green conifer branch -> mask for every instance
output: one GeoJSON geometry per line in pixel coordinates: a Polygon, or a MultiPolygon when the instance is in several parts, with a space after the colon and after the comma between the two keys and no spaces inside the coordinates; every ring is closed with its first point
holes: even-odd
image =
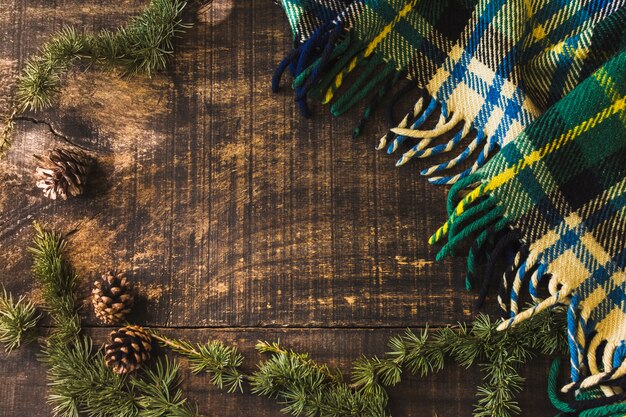
{"type": "Polygon", "coordinates": [[[318,364],[306,355],[282,348],[278,343],[259,342],[256,347],[259,352],[271,354],[271,358],[259,364],[258,369],[250,378],[253,393],[271,398],[275,398],[284,406],[282,411],[296,416],[345,417],[351,416],[358,417],[388,417],[387,408],[388,397],[384,389],[357,390],[343,381],[343,377],[339,371],[331,372],[328,367],[318,364]]]}
{"type": "MultiPolygon", "coordinates": [[[[521,413],[515,397],[522,389],[524,381],[517,370],[539,353],[550,355],[566,352],[565,312],[558,308],[540,314],[507,331],[497,331],[498,322],[481,313],[472,323],[432,330],[425,329],[417,334],[410,330],[389,340],[389,350],[383,357],[361,358],[353,362],[350,384],[346,383],[341,372],[316,363],[306,354],[284,348],[280,343],[258,342],[256,347],[259,352],[271,355],[270,359],[259,364],[256,372],[249,376],[238,370],[242,357],[235,361],[227,357],[237,350],[226,347],[220,342],[211,342],[204,346],[156,335],[163,345],[188,358],[194,372],[206,371],[213,373],[225,372],[227,364],[238,363],[231,371],[241,387],[241,380],[250,381],[252,393],[276,399],[283,407],[282,411],[286,414],[327,417],[346,416],[377,417],[388,416],[386,409],[388,399],[385,387],[400,384],[404,372],[425,376],[443,369],[447,357],[451,358],[460,366],[467,368],[477,364],[484,376],[484,382],[477,390],[477,402],[473,415],[477,417],[508,417],[521,413]],[[218,353],[207,354],[210,346],[219,346],[218,353]],[[222,370],[216,365],[222,363],[222,370]]],[[[225,384],[232,393],[236,386],[225,384]]],[[[213,374],[210,381],[221,388],[214,378],[213,374]]]]}
{"type": "Polygon", "coordinates": [[[111,404],[115,401],[117,413],[120,417],[130,417],[136,415],[138,410],[131,395],[125,388],[124,378],[115,374],[106,366],[101,352],[94,352],[90,337],[80,335],[80,320],[77,313],[76,292],[78,277],[66,260],[66,241],[60,234],[44,229],[40,224],[35,224],[34,244],[31,250],[33,257],[33,273],[42,290],[45,306],[53,320],[54,328],[48,338],[43,344],[40,360],[48,366],[49,393],[48,400],[53,407],[53,415],[61,417],[77,417],[82,410],[91,416],[102,417],[110,415],[111,404]]]}
{"type": "Polygon", "coordinates": [[[546,355],[565,353],[567,348],[565,314],[561,307],[542,313],[506,331],[497,331],[498,322],[493,321],[486,315],[480,314],[470,326],[463,324],[453,327],[446,327],[429,333],[427,328],[417,335],[408,329],[404,335],[392,337],[389,342],[389,350],[384,358],[362,358],[354,363],[352,373],[353,385],[364,391],[376,389],[380,386],[393,386],[400,382],[403,370],[424,376],[432,372],[437,372],[443,368],[445,357],[451,357],[461,366],[467,368],[478,362],[484,376],[484,384],[477,388],[478,401],[475,407],[474,417],[509,417],[520,413],[520,408],[514,396],[521,391],[524,381],[518,372],[519,367],[532,359],[537,352],[546,355]]]}
{"type": "Polygon", "coordinates": [[[46,230],[36,223],[32,252],[34,256],[33,274],[41,287],[45,304],[53,320],[54,327],[49,337],[44,341],[40,359],[48,368],[49,391],[48,400],[53,407],[53,414],[58,417],[79,417],[80,412],[95,417],[153,417],[160,416],[191,417],[197,414],[184,398],[178,387],[178,364],[158,361],[153,370],[149,369],[128,381],[126,377],[114,373],[106,364],[101,350],[94,349],[91,338],[80,334],[80,319],[77,313],[76,292],[78,277],[66,260],[66,241],[60,234],[46,230]]]}
{"type": "Polygon", "coordinates": [[[202,372],[207,372],[210,376],[210,382],[221,389],[226,387],[228,392],[243,391],[242,385],[245,375],[239,370],[244,358],[236,347],[229,347],[219,341],[210,341],[203,345],[199,344],[194,345],[189,342],[178,339],[172,339],[162,335],[152,332],[152,336],[156,339],[160,341],[162,345],[187,358],[191,369],[194,374],[198,374],[202,372]]]}
{"type": "Polygon", "coordinates": [[[179,370],[179,365],[175,362],[171,362],[166,358],[157,360],[154,367],[145,371],[141,378],[134,377],[131,382],[136,400],[140,410],[139,417],[195,417],[198,415],[197,408],[190,403],[183,396],[182,390],[177,387],[180,385],[179,370]]]}
{"type": "Polygon", "coordinates": [[[142,75],[150,77],[156,72],[165,69],[168,60],[173,53],[173,39],[190,26],[182,22],[182,13],[187,3],[183,0],[151,0],[145,10],[116,31],[103,30],[93,34],[81,32],[74,28],[67,26],[62,29],[40,48],[36,54],[28,59],[17,82],[17,90],[13,106],[0,134],[0,156],[9,148],[16,115],[28,110],[39,111],[50,107],[61,89],[61,84],[67,72],[79,62],[107,70],[116,69],[123,75],[142,75]]]}
{"type": "Polygon", "coordinates": [[[26,300],[24,296],[20,296],[17,300],[0,285],[2,289],[0,296],[0,343],[4,345],[5,350],[8,354],[14,349],[35,339],[35,327],[40,319],[40,315],[33,304],[26,300]]]}
{"type": "Polygon", "coordinates": [[[78,282],[78,277],[67,261],[65,252],[66,242],[60,234],[43,229],[41,225],[35,223],[35,236],[30,251],[33,255],[33,274],[41,289],[45,306],[53,320],[53,324],[56,328],[51,337],[54,342],[62,344],[67,341],[75,339],[80,331],[80,320],[77,313],[76,298],[76,289],[78,282]]]}
{"type": "Polygon", "coordinates": [[[78,417],[81,412],[93,417],[133,417],[138,415],[139,409],[134,396],[127,388],[126,378],[116,374],[106,365],[101,351],[95,350],[89,337],[85,336],[78,336],[67,344],[59,343],[52,338],[45,344],[39,359],[48,367],[48,378],[49,384],[48,401],[53,407],[53,415],[59,417],[78,417]]]}

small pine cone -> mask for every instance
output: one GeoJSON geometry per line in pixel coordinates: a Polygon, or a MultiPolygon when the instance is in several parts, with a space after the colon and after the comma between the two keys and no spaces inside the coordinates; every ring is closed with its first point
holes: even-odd
{"type": "Polygon", "coordinates": [[[122,321],[131,310],[134,300],[132,288],[129,280],[121,273],[116,274],[109,272],[102,275],[101,279],[95,282],[92,292],[92,302],[95,314],[101,321],[107,324],[116,324],[122,321]]]}
{"type": "Polygon", "coordinates": [[[87,176],[91,170],[93,160],[85,153],[77,149],[72,149],[56,147],[51,150],[43,157],[39,156],[35,156],[41,165],[36,170],[37,187],[43,189],[44,196],[54,200],[58,198],[66,200],[68,195],[77,196],[83,193],[84,188],[87,176]]]}
{"type": "Polygon", "coordinates": [[[105,361],[107,365],[112,368],[115,373],[120,374],[126,374],[134,371],[140,367],[142,363],[149,359],[152,346],[152,339],[149,333],[139,326],[131,325],[112,332],[110,336],[111,342],[105,346],[105,361]]]}

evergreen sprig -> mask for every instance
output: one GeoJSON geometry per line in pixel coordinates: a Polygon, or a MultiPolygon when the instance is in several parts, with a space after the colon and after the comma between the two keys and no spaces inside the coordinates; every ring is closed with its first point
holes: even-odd
{"type": "Polygon", "coordinates": [[[35,334],[34,330],[40,318],[40,314],[36,310],[35,306],[22,295],[16,301],[13,296],[1,285],[2,290],[0,294],[0,343],[4,345],[5,351],[9,353],[16,348],[35,339],[35,334]]]}
{"type": "Polygon", "coordinates": [[[388,417],[386,409],[388,397],[384,389],[376,390],[360,391],[355,389],[344,382],[343,377],[339,371],[332,372],[327,366],[319,365],[307,355],[282,348],[279,343],[258,342],[257,347],[258,352],[271,354],[271,358],[259,364],[258,369],[250,378],[253,393],[272,398],[277,398],[280,403],[284,405],[282,411],[296,416],[302,415],[310,417],[316,416],[325,417],[388,417]]]}
{"type": "Polygon", "coordinates": [[[77,61],[81,60],[90,65],[97,64],[106,69],[116,68],[126,75],[140,74],[150,77],[157,71],[164,69],[168,59],[173,53],[173,38],[187,27],[182,21],[181,16],[186,4],[183,0],[151,0],[145,10],[115,32],[104,30],[94,34],[82,33],[72,27],[64,27],[52,39],[42,46],[37,54],[28,60],[18,83],[16,98],[17,111],[33,110],[37,111],[50,106],[58,93],[63,76],[77,61]]]}
{"type": "Polygon", "coordinates": [[[51,339],[43,349],[40,359],[48,368],[49,391],[48,400],[53,407],[53,415],[60,417],[78,417],[81,412],[93,417],[133,417],[138,415],[139,409],[133,394],[126,388],[126,381],[124,377],[116,374],[106,365],[101,351],[97,351],[93,348],[91,339],[86,336],[79,336],[67,344],[59,343],[51,339]]]}
{"type": "Polygon", "coordinates": [[[230,347],[219,341],[211,341],[204,344],[193,344],[184,340],[167,338],[165,336],[153,333],[153,337],[160,341],[162,345],[168,347],[177,353],[187,358],[191,369],[194,374],[198,374],[202,372],[207,372],[210,376],[210,382],[221,389],[226,387],[228,392],[243,391],[243,384],[244,376],[239,369],[243,361],[244,357],[236,347],[230,347]]]}
{"type": "Polygon", "coordinates": [[[6,120],[0,136],[0,155],[8,149],[16,115],[28,110],[39,111],[51,106],[60,90],[62,81],[66,73],[75,65],[80,62],[91,66],[96,65],[103,69],[117,69],[124,75],[142,75],[150,77],[156,72],[165,69],[168,60],[173,53],[173,39],[189,26],[182,21],[182,14],[187,2],[183,0],[151,0],[146,9],[128,23],[115,31],[105,30],[95,33],[85,33],[67,25],[41,47],[35,55],[28,59],[18,81],[16,94],[11,114],[6,120]]]}
{"type": "MultiPolygon", "coordinates": [[[[317,363],[306,354],[284,348],[280,343],[257,342],[256,348],[259,352],[271,355],[270,359],[259,364],[256,372],[249,376],[239,371],[240,357],[234,348],[229,348],[218,342],[211,342],[204,346],[156,335],[162,344],[189,358],[192,370],[216,372],[216,363],[229,364],[238,363],[232,371],[237,381],[248,380],[253,393],[277,399],[283,406],[282,412],[298,416],[337,417],[341,416],[388,417],[386,409],[388,398],[385,387],[400,384],[404,372],[425,376],[443,369],[446,358],[451,358],[460,366],[467,368],[477,364],[484,376],[484,383],[477,390],[477,401],[473,415],[477,417],[508,417],[521,413],[515,397],[522,389],[524,380],[517,371],[520,367],[534,358],[537,353],[552,355],[565,352],[567,347],[564,312],[561,307],[542,313],[506,331],[497,331],[498,322],[481,313],[472,323],[432,330],[424,329],[417,334],[410,330],[389,339],[389,350],[383,357],[361,358],[353,363],[350,384],[346,383],[341,372],[317,363]],[[237,356],[237,360],[227,359],[230,354],[237,356]]],[[[235,390],[234,385],[223,384],[231,391],[235,390]]],[[[220,386],[212,373],[211,382],[220,386]]]]}
{"type": "Polygon", "coordinates": [[[111,415],[111,404],[116,403],[116,414],[120,417],[130,417],[136,415],[138,409],[133,400],[132,396],[125,388],[124,379],[114,373],[106,365],[101,352],[95,352],[90,338],[80,335],[80,320],[77,313],[76,296],[78,277],[66,260],[66,241],[60,234],[44,229],[40,224],[35,224],[34,246],[30,249],[34,258],[33,273],[42,290],[45,306],[52,318],[54,327],[49,337],[44,343],[40,359],[48,368],[49,392],[48,399],[53,408],[54,415],[61,417],[78,417],[81,410],[94,417],[103,417],[111,415]]]}
{"type": "Polygon", "coordinates": [[[139,417],[195,417],[198,415],[196,407],[189,403],[180,389],[179,366],[176,362],[170,362],[166,356],[163,360],[159,359],[153,368],[145,371],[141,378],[133,378],[131,382],[136,400],[139,407],[139,417]]]}
{"type": "Polygon", "coordinates": [[[56,330],[52,333],[52,337],[62,343],[75,338],[80,331],[80,320],[77,313],[76,300],[76,289],[78,282],[78,277],[66,260],[65,250],[66,242],[60,234],[42,228],[39,224],[35,223],[35,236],[30,251],[33,255],[33,274],[42,291],[45,307],[51,316],[56,330]]]}
{"type": "Polygon", "coordinates": [[[353,385],[363,391],[378,390],[380,386],[396,385],[401,379],[403,370],[422,376],[443,369],[445,357],[451,357],[461,366],[467,368],[478,362],[484,376],[484,384],[477,388],[478,401],[474,411],[474,417],[507,417],[519,414],[520,408],[514,396],[522,390],[524,380],[518,373],[519,367],[533,358],[536,352],[547,355],[567,352],[565,316],[563,309],[558,308],[540,314],[506,331],[497,331],[498,323],[483,314],[479,315],[470,326],[464,324],[454,327],[447,327],[430,332],[426,328],[418,335],[408,329],[404,335],[392,337],[389,342],[389,350],[384,358],[362,358],[354,363],[352,373],[353,385]]]}
{"type": "MultiPolygon", "coordinates": [[[[452,358],[458,365],[466,368],[477,364],[484,375],[484,383],[478,389],[474,417],[509,417],[521,412],[515,396],[523,388],[524,379],[517,373],[520,367],[534,358],[537,353],[553,355],[567,351],[565,313],[562,307],[541,313],[506,331],[497,331],[498,322],[480,314],[472,323],[432,330],[424,329],[417,334],[410,330],[389,340],[389,350],[383,357],[362,358],[353,363],[351,383],[347,383],[340,371],[318,364],[306,354],[284,348],[280,343],[257,342],[258,352],[270,355],[252,375],[246,375],[240,369],[244,358],[235,347],[229,347],[218,341],[199,344],[152,334],[161,343],[187,358],[194,373],[208,372],[212,383],[231,392],[242,389],[243,380],[250,382],[252,393],[277,399],[283,406],[282,411],[297,416],[318,417],[388,417],[386,387],[399,384],[405,371],[422,376],[442,370],[446,358],[452,358]]],[[[76,275],[65,260],[65,241],[61,236],[36,226],[33,271],[42,288],[46,305],[56,326],[45,344],[41,360],[49,366],[50,398],[56,417],[77,417],[80,412],[96,417],[118,416],[122,417],[195,416],[198,411],[183,398],[179,386],[178,365],[167,360],[158,362],[154,367],[128,379],[115,374],[106,366],[101,351],[94,349],[88,337],[79,335],[80,321],[76,312],[76,275]]]]}
{"type": "Polygon", "coordinates": [[[53,414],[58,417],[78,417],[82,412],[91,417],[154,417],[158,416],[191,417],[197,414],[178,389],[178,365],[166,361],[157,363],[154,370],[148,370],[128,381],[126,377],[114,373],[106,364],[101,350],[94,348],[90,337],[80,334],[80,319],[77,313],[76,292],[78,277],[66,260],[66,241],[60,234],[46,230],[36,223],[32,252],[34,256],[33,272],[42,289],[45,305],[53,320],[54,327],[50,335],[44,343],[40,359],[48,368],[49,391],[48,400],[53,407],[53,414]]]}

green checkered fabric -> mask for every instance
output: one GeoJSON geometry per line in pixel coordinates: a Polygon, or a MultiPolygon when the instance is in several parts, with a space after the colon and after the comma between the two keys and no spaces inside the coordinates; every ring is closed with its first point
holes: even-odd
{"type": "Polygon", "coordinates": [[[626,35],[622,35],[622,50],[533,123],[476,173],[455,184],[450,193],[449,220],[432,238],[433,243],[447,234],[448,242],[442,249],[440,257],[451,253],[464,240],[473,235],[482,246],[489,238],[510,229],[522,245],[501,282],[500,304],[511,317],[500,326],[506,328],[557,304],[569,305],[568,316],[572,382],[568,389],[586,389],[601,385],[611,394],[611,382],[626,375],[626,35]],[[536,304],[521,313],[517,307],[523,286],[527,286],[529,296],[536,304]],[[457,205],[451,203],[467,186],[474,187],[457,205]],[[549,297],[541,298],[542,283],[548,286],[549,297]]]}
{"type": "Polygon", "coordinates": [[[433,183],[450,184],[476,171],[497,150],[511,141],[542,112],[562,97],[616,52],[613,36],[617,32],[607,33],[605,28],[615,29],[612,16],[626,5],[626,0],[545,0],[532,2],[497,0],[354,0],[328,24],[323,26],[289,57],[293,62],[290,67],[295,77],[296,100],[304,113],[308,115],[307,96],[331,104],[331,112],[338,116],[364,100],[371,100],[364,113],[366,119],[371,113],[371,109],[399,78],[407,77],[416,89],[426,89],[428,97],[417,102],[395,128],[385,134],[377,147],[394,153],[416,138],[418,142],[405,151],[397,165],[402,165],[415,158],[425,158],[459,148],[464,142],[467,146],[446,162],[421,170],[433,183]],[[439,108],[442,115],[435,129],[420,130],[421,124],[439,108]],[[435,144],[443,135],[454,130],[460,124],[464,125],[451,141],[435,144]],[[475,162],[465,169],[458,169],[464,162],[471,159],[475,162]],[[473,140],[469,134],[478,132],[473,140]]]}
{"type": "Polygon", "coordinates": [[[309,37],[294,48],[276,71],[273,86],[276,90],[282,71],[289,67],[293,75],[296,101],[304,113],[308,114],[307,98],[331,104],[331,112],[337,116],[368,99],[357,133],[378,103],[405,77],[411,88],[426,90],[402,120],[379,140],[378,148],[393,153],[410,143],[397,165],[466,147],[445,162],[421,171],[433,183],[453,185],[448,199],[449,220],[431,238],[431,243],[447,239],[437,258],[452,255],[470,241],[466,287],[475,286],[476,264],[488,256],[478,299],[480,305],[488,294],[493,275],[495,260],[510,252],[508,268],[501,281],[498,301],[508,318],[501,325],[502,330],[556,304],[567,304],[572,381],[566,389],[602,389],[608,397],[620,390],[614,386],[626,376],[626,0],[354,0],[332,18],[316,24],[309,37]],[[519,311],[523,297],[534,303],[533,307],[519,311]],[[421,128],[431,118],[437,119],[433,128],[421,128]],[[464,194],[458,205],[455,197],[464,194]]]}

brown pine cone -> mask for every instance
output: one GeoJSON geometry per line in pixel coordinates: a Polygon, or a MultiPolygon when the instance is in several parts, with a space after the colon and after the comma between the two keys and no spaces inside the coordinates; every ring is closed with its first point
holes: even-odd
{"type": "Polygon", "coordinates": [[[133,290],[130,281],[125,277],[123,273],[116,273],[109,272],[102,275],[100,280],[94,282],[94,287],[92,291],[92,302],[95,314],[100,320],[107,324],[116,324],[122,321],[131,310],[134,300],[133,290]]]}
{"type": "Polygon", "coordinates": [[[141,326],[131,325],[112,332],[110,336],[111,342],[105,346],[105,361],[108,366],[112,368],[115,373],[120,374],[126,374],[134,371],[140,367],[143,363],[149,359],[152,346],[152,339],[149,333],[145,331],[141,326]]]}
{"type": "Polygon", "coordinates": [[[85,153],[77,149],[55,147],[51,150],[43,157],[39,156],[35,156],[41,165],[36,170],[37,187],[43,189],[44,196],[54,200],[58,198],[66,200],[68,195],[75,196],[82,194],[85,186],[87,176],[91,170],[93,160],[85,153]]]}

